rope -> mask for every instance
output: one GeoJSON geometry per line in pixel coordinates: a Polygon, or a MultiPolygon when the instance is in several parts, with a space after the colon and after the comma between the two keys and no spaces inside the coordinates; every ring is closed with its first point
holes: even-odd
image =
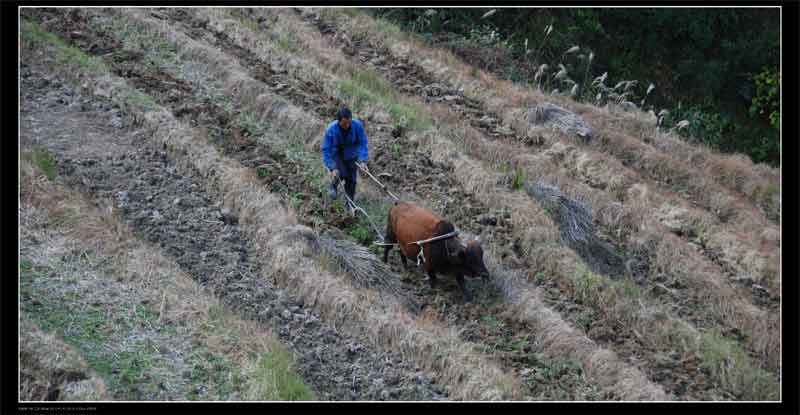
{"type": "Polygon", "coordinates": [[[400,199],[387,189],[385,185],[383,184],[376,178],[367,170],[363,168],[362,164],[357,164],[358,168],[362,171],[366,173],[380,188],[386,192],[396,201],[400,201],[400,199]]]}
{"type": "MultiPolygon", "coordinates": [[[[409,243],[412,244],[417,244],[420,248],[419,254],[417,256],[417,266],[421,265],[420,264],[420,260],[423,264],[425,262],[425,258],[423,253],[424,251],[422,245],[428,243],[440,240],[452,238],[458,235],[459,233],[458,231],[454,231],[447,234],[437,236],[427,239],[409,243]]],[[[445,246],[446,250],[447,248],[446,244],[445,246]]]]}

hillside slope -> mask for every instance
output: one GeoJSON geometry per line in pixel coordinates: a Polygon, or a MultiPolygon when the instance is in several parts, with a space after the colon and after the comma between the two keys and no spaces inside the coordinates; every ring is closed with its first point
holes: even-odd
{"type": "MultiPolygon", "coordinates": [[[[23,311],[44,330],[64,339],[104,381],[111,399],[286,400],[779,400],[780,358],[780,190],[777,172],[683,143],[657,130],[650,119],[612,107],[598,108],[539,93],[496,79],[443,51],[426,47],[393,27],[382,27],[364,13],[331,9],[43,9],[26,9],[22,17],[23,196],[22,251],[23,311]],[[339,106],[348,105],[365,125],[370,141],[370,166],[400,198],[421,203],[454,222],[466,237],[480,236],[492,281],[466,281],[476,298],[465,304],[450,278],[432,290],[420,270],[405,271],[393,254],[387,267],[379,263],[369,222],[346,214],[340,201],[330,203],[318,151],[323,130],[339,106]],[[539,196],[545,186],[586,207],[593,236],[582,243],[565,238],[565,212],[539,196]],[[539,125],[531,110],[547,102],[581,116],[594,132],[590,141],[539,125]],[[62,316],[75,315],[84,331],[75,332],[62,316]],[[130,314],[129,325],[116,321],[130,314]]],[[[362,176],[357,201],[383,227],[391,200],[362,176]]]]}

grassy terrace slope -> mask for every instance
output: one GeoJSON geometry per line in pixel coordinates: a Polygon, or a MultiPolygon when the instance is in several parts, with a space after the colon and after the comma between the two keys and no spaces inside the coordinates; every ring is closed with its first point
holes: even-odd
{"type": "MultiPolygon", "coordinates": [[[[356,31],[352,40],[345,34],[337,35],[335,24],[307,15],[319,29],[335,38],[337,45],[352,44],[343,50],[349,54],[356,54],[362,64],[375,67],[385,74],[399,90],[419,95],[428,101],[443,101],[450,110],[463,115],[463,119],[497,146],[501,144],[518,155],[511,164],[522,166],[528,165],[538,167],[530,172],[533,178],[543,176],[542,163],[546,166],[545,171],[555,168],[562,168],[564,173],[584,183],[583,193],[600,190],[599,194],[605,194],[605,200],[591,194],[586,196],[600,211],[610,204],[622,202],[628,211],[619,217],[640,219],[651,215],[669,225],[669,230],[694,242],[706,256],[737,273],[737,277],[765,285],[773,294],[777,294],[778,241],[778,228],[755,215],[733,219],[731,214],[744,215],[752,209],[738,209],[737,205],[721,200],[707,211],[699,209],[684,189],[661,189],[660,179],[652,180],[625,167],[623,163],[593,151],[577,146],[573,139],[541,130],[528,130],[529,126],[519,134],[488,109],[488,100],[461,92],[463,87],[454,79],[429,70],[408,56],[392,54],[392,50],[362,31],[356,31]],[[521,144],[530,145],[535,142],[534,149],[521,144]]],[[[629,232],[637,224],[608,218],[607,225],[621,232],[629,232]]],[[[704,177],[699,173],[693,177],[704,177]]]]}
{"type": "MultiPolygon", "coordinates": [[[[396,391],[395,399],[432,399],[430,387],[422,373],[413,376],[414,366],[407,366],[399,356],[380,352],[374,346],[388,342],[393,350],[400,350],[403,355],[414,354],[418,365],[427,370],[436,366],[436,376],[445,385],[456,384],[453,390],[457,397],[487,399],[513,396],[513,384],[489,364],[472,354],[467,346],[436,325],[412,319],[389,299],[351,286],[315,261],[317,254],[305,247],[307,231],[292,224],[293,218],[276,198],[254,187],[257,177],[254,171],[243,170],[204,142],[205,132],[191,128],[172,118],[171,112],[160,109],[154,98],[130,100],[130,97],[150,96],[132,89],[124,80],[104,70],[110,61],[98,63],[89,73],[78,62],[71,68],[76,85],[89,84],[95,92],[109,93],[124,110],[125,116],[142,123],[156,148],[166,148],[167,152],[150,151],[154,163],[176,156],[176,164],[162,167],[176,169],[201,181],[196,183],[182,183],[185,189],[207,187],[207,191],[232,205],[231,209],[249,232],[241,236],[248,241],[259,240],[260,249],[240,251],[253,258],[258,268],[237,278],[239,282],[225,281],[226,275],[198,273],[192,276],[209,285],[222,284],[214,291],[237,304],[240,312],[255,320],[280,322],[287,336],[308,336],[307,340],[326,341],[326,346],[315,343],[302,345],[308,358],[318,355],[315,368],[310,364],[305,375],[336,393],[331,399],[380,398],[381,390],[396,391]],[[366,375],[357,372],[350,374],[352,381],[343,382],[342,368],[326,368],[322,363],[353,362],[354,355],[360,364],[349,369],[377,371],[396,378],[395,385],[363,385],[366,375]],[[289,311],[287,305],[266,301],[285,289],[296,302],[318,310],[326,324],[319,329],[326,331],[314,333],[314,323],[309,323],[306,311],[289,311]],[[237,287],[249,289],[250,295],[233,297],[237,287]],[[254,285],[262,285],[262,297],[252,297],[254,285]],[[285,232],[278,232],[277,224],[289,222],[285,232]],[[412,383],[422,381],[422,387],[415,387],[412,383]],[[281,288],[268,287],[272,281],[281,288]],[[391,368],[399,363],[399,370],[391,368]]],[[[130,211],[126,216],[144,237],[156,235],[170,246],[175,240],[158,234],[162,229],[171,234],[169,227],[178,218],[179,233],[199,231],[191,224],[180,223],[179,215],[192,211],[180,202],[172,203],[170,195],[180,194],[172,191],[163,196],[175,208],[159,214],[168,221],[137,220],[130,211]]],[[[194,256],[210,258],[209,252],[177,247],[169,253],[181,259],[190,259],[194,256]]],[[[99,175],[76,168],[79,183],[89,178],[98,179],[99,175]]],[[[200,201],[184,191],[189,206],[200,201]]],[[[144,156],[136,164],[144,164],[144,169],[153,168],[144,156]]],[[[154,182],[141,170],[138,175],[149,184],[154,182]]],[[[129,191],[130,200],[139,200],[131,194],[143,190],[129,191]]],[[[218,230],[230,229],[220,221],[218,230]]],[[[112,177],[138,177],[131,173],[112,177]]],[[[86,191],[103,192],[102,188],[90,189],[86,191]]],[[[147,201],[147,193],[138,195],[147,201]]]]}
{"type": "MultiPolygon", "coordinates": [[[[741,242],[744,238],[696,217],[664,196],[648,190],[647,183],[634,182],[631,187],[637,197],[632,200],[615,200],[614,194],[629,186],[616,180],[621,177],[597,168],[588,156],[569,143],[542,151],[503,142],[492,142],[492,135],[498,136],[486,123],[477,129],[461,128],[460,123],[472,122],[474,118],[453,119],[447,108],[461,112],[472,105],[451,89],[444,90],[454,94],[445,98],[446,105],[434,104],[430,109],[441,120],[452,123],[465,143],[464,151],[472,156],[487,161],[503,172],[514,165],[514,184],[523,176],[530,180],[543,179],[557,184],[578,199],[587,200],[598,210],[599,220],[607,234],[636,259],[633,263],[646,275],[647,270],[672,278],[656,281],[672,286],[675,279],[686,281],[677,287],[680,296],[700,295],[696,301],[701,304],[709,294],[715,297],[715,309],[711,313],[729,324],[747,331],[760,343],[752,345],[773,365],[777,364],[777,356],[774,352],[777,341],[777,314],[772,312],[771,321],[765,321],[760,310],[738,299],[741,294],[749,292],[753,302],[772,310],[777,306],[777,252],[772,252],[768,260],[762,258],[767,248],[750,249],[741,242]],[[753,283],[754,271],[758,282],[770,286],[774,294],[769,296],[764,287],[753,283]],[[762,334],[773,329],[772,343],[764,343],[762,334]],[[685,267],[676,266],[675,258],[680,258],[685,267]],[[737,287],[733,287],[722,277],[729,277],[737,287]],[[577,176],[577,182],[566,176],[577,176]],[[651,202],[660,200],[654,207],[651,202]],[[685,236],[680,238],[671,232],[685,236]]],[[[432,78],[404,60],[386,59],[390,52],[378,53],[363,41],[353,41],[359,47],[361,64],[374,67],[388,76],[398,90],[411,90],[410,85],[427,90],[432,78]]],[[[433,100],[423,92],[418,91],[427,102],[433,100]]],[[[437,85],[447,85],[446,81],[438,81],[437,85]]]]}
{"type": "MultiPolygon", "coordinates": [[[[224,347],[189,328],[175,336],[147,315],[147,305],[173,304],[171,299],[148,300],[136,325],[112,330],[109,335],[177,343],[193,336],[222,357],[205,357],[213,365],[159,393],[153,380],[134,373],[104,375],[110,389],[146,398],[158,393],[207,399],[251,398],[268,390],[280,399],[488,399],[765,400],[778,398],[779,354],[777,305],[780,285],[777,227],[745,198],[753,186],[769,186],[774,172],[752,168],[663,137],[657,144],[636,141],[651,128],[627,114],[614,114],[514,89],[470,68],[438,51],[422,48],[417,55],[401,53],[411,40],[395,30],[380,31],[366,15],[325,10],[322,17],[283,9],[68,9],[35,11],[24,17],[24,60],[31,63],[26,100],[72,120],[65,132],[41,133],[45,120],[30,123],[31,139],[23,158],[46,176],[111,209],[115,230],[130,227],[127,238],[152,250],[176,271],[159,277],[171,281],[181,275],[210,301],[220,301],[208,314],[241,323],[207,323],[215,327],[251,327],[270,339],[264,353],[277,355],[294,392],[275,395],[259,372],[276,367],[251,354],[233,354],[232,341],[250,341],[235,333],[225,335],[224,347]],[[405,272],[392,255],[389,268],[376,264],[369,223],[343,215],[340,203],[327,203],[318,152],[321,133],[336,108],[346,102],[367,125],[373,171],[391,173],[385,180],[404,199],[417,200],[455,222],[466,234],[481,235],[493,282],[467,281],[477,300],[463,305],[452,280],[432,291],[418,272],[405,272]],[[557,217],[522,190],[537,179],[556,184],[570,196],[587,201],[594,209],[600,232],[625,260],[624,264],[605,263],[569,247],[561,240],[557,217]],[[566,136],[537,131],[540,141],[525,143],[530,132],[518,116],[524,106],[545,99],[574,110],[600,126],[599,144],[579,145],[566,136]],[[681,174],[697,172],[672,156],[707,160],[704,168],[745,177],[728,186],[718,179],[690,185],[681,174]],[[106,105],[115,109],[98,119],[122,130],[70,139],[70,134],[106,105]],[[623,161],[603,149],[612,136],[646,161],[623,161]],[[372,272],[356,274],[340,249],[355,250],[372,272]],[[739,197],[731,212],[713,211],[714,204],[728,202],[739,197]],[[700,194],[710,189],[725,197],[713,202],[700,194]],[[662,169],[656,176],[645,165],[662,169]]],[[[362,181],[358,200],[382,225],[390,203],[375,187],[362,181]]],[[[80,305],[50,298],[34,320],[48,330],[59,331],[46,321],[80,305]]],[[[41,254],[31,278],[34,297],[71,286],[47,283],[41,254]]],[[[69,332],[61,332],[95,370],[107,360],[69,332]]],[[[156,369],[184,363],[144,356],[156,369]]],[[[104,309],[112,317],[128,306],[113,302],[104,309]]],[[[179,371],[154,371],[159,380],[179,371]]]]}
{"type": "MultiPolygon", "coordinates": [[[[631,163],[635,168],[644,170],[657,166],[664,167],[665,178],[671,178],[670,184],[689,187],[687,191],[696,192],[717,187],[733,192],[725,197],[731,200],[734,192],[743,196],[760,208],[773,220],[779,220],[779,170],[765,165],[754,165],[745,157],[718,154],[705,148],[689,145],[673,136],[654,136],[653,120],[646,116],[613,109],[604,110],[588,105],[574,103],[570,99],[541,94],[525,87],[501,80],[459,59],[446,50],[427,47],[413,35],[401,31],[394,25],[383,20],[379,21],[355,10],[320,9],[328,20],[337,20],[351,35],[351,39],[363,35],[386,44],[393,54],[406,57],[423,67],[429,72],[458,83],[465,93],[486,103],[486,109],[501,116],[515,130],[519,125],[514,121],[522,118],[514,111],[527,109],[545,98],[587,117],[600,136],[604,136],[617,146],[602,146],[601,151],[615,152],[614,156],[631,163]],[[705,178],[711,179],[712,183],[701,183],[705,178]]],[[[710,202],[709,196],[694,193],[696,199],[710,202]]],[[[528,126],[523,126],[519,133],[524,134],[528,126]]],[[[656,174],[659,170],[649,169],[653,172],[643,174],[656,174]]],[[[736,212],[749,215],[748,210],[736,212]]]]}
{"type": "MultiPolygon", "coordinates": [[[[21,251],[20,274],[22,320],[21,324],[22,400],[206,400],[225,399],[258,400],[308,400],[316,397],[295,371],[292,356],[271,331],[239,318],[154,247],[137,239],[119,216],[119,209],[107,200],[98,208],[82,195],[62,185],[55,175],[48,178],[47,163],[36,157],[33,163],[23,160],[21,167],[21,251]]],[[[74,115],[64,110],[59,116],[74,115]]],[[[70,122],[62,119],[62,128],[70,122]]]]}
{"type": "MultiPolygon", "coordinates": [[[[567,330],[564,334],[565,328],[562,324],[551,318],[538,318],[529,322],[529,324],[533,323],[535,327],[545,327],[553,338],[547,345],[546,351],[552,352],[563,351],[564,342],[580,342],[577,344],[570,345],[571,348],[576,348],[574,353],[582,359],[585,359],[588,368],[596,368],[591,371],[602,370],[595,375],[602,377],[603,383],[608,383],[610,380],[613,387],[615,378],[621,377],[620,381],[625,378],[619,374],[615,373],[615,368],[619,363],[608,364],[616,360],[613,355],[610,355],[606,352],[597,351],[590,341],[589,343],[567,330]],[[609,363],[598,364],[605,361],[609,363]],[[614,376],[609,380],[608,376],[614,376]]],[[[236,30],[224,30],[215,32],[217,38],[213,41],[215,46],[225,50],[230,50],[239,57],[244,66],[248,66],[259,69],[254,74],[255,78],[262,79],[267,85],[276,85],[280,93],[287,96],[299,105],[303,105],[304,102],[311,102],[315,101],[315,97],[298,97],[294,95],[299,91],[293,87],[299,85],[304,85],[315,84],[320,81],[321,77],[310,77],[300,81],[287,79],[278,75],[271,75],[266,79],[263,74],[268,66],[265,62],[260,62],[245,50],[241,50],[241,46],[236,45],[234,40],[229,39],[229,34],[236,36],[236,30]]],[[[447,206],[458,209],[458,205],[448,205],[447,201],[452,199],[454,188],[444,189],[438,189],[438,180],[430,180],[431,176],[427,174],[420,178],[423,183],[417,187],[425,189],[426,197],[422,200],[442,202],[447,206]],[[429,180],[424,180],[425,176],[429,180]]],[[[376,131],[384,131],[384,133],[373,136],[373,146],[378,148],[378,158],[382,159],[380,149],[384,146],[383,141],[379,137],[388,136],[388,126],[380,122],[375,123],[376,131]]],[[[178,21],[185,23],[187,28],[196,27],[207,27],[209,24],[203,21],[196,21],[186,14],[182,12],[176,12],[173,16],[178,21]]],[[[446,314],[448,320],[454,317],[462,321],[465,317],[459,315],[459,304],[443,304],[441,312],[446,314]]],[[[425,166],[431,166],[432,162],[422,159],[414,162],[415,163],[404,162],[408,167],[413,165],[416,170],[425,166]]],[[[492,321],[493,317],[476,313],[479,309],[473,307],[463,310],[471,314],[475,313],[477,317],[481,317],[482,321],[492,321]]],[[[624,393],[642,393],[641,390],[637,391],[630,387],[636,383],[632,381],[629,385],[619,384],[618,388],[627,388],[630,390],[624,393]]],[[[528,368],[523,368],[521,372],[525,376],[530,376],[533,371],[528,368]]],[[[511,356],[518,355],[522,358],[527,359],[524,353],[520,353],[521,350],[517,349],[511,356]]],[[[529,306],[541,308],[541,303],[537,301],[529,302],[529,306]]],[[[536,316],[543,313],[530,312],[528,309],[524,316],[536,316]]],[[[297,74],[296,68],[304,66],[302,65],[289,68],[289,72],[297,74]]],[[[399,108],[408,110],[410,108],[401,103],[397,103],[399,108]]],[[[388,207],[384,205],[381,209],[377,210],[383,215],[388,207]]],[[[265,51],[264,50],[263,55],[277,56],[279,55],[265,51]]],[[[287,69],[272,69],[273,72],[278,73],[285,71],[287,69]]],[[[313,136],[306,139],[317,141],[320,136],[313,136]]],[[[483,330],[493,329],[485,324],[481,324],[483,330]]],[[[414,188],[414,183],[412,182],[405,185],[410,188],[414,188]]],[[[414,151],[414,157],[419,157],[422,155],[414,151]]],[[[477,203],[476,201],[470,199],[470,204],[477,203]]],[[[464,212],[453,212],[462,216],[464,212]]],[[[470,324],[464,329],[470,329],[470,324]]],[[[434,173],[433,178],[439,175],[434,173]]],[[[441,171],[437,171],[437,173],[446,173],[441,171]]],[[[392,150],[395,155],[400,155],[392,150]]],[[[549,315],[546,311],[543,315],[549,315]]],[[[303,67],[313,68],[306,65],[303,67]]],[[[171,14],[165,11],[164,14],[171,14]]],[[[280,68],[280,64],[275,65],[280,68]]],[[[386,147],[393,147],[394,145],[386,147]]]]}
{"type": "MultiPolygon", "coordinates": [[[[307,72],[312,72],[314,76],[307,76],[306,82],[313,80],[317,82],[321,79],[326,79],[325,75],[321,75],[318,69],[313,65],[303,64],[299,62],[302,58],[295,56],[291,56],[287,58],[283,59],[279,53],[271,53],[267,51],[263,51],[258,54],[261,56],[274,56],[279,62],[277,63],[278,67],[287,68],[292,73],[296,74],[296,76],[301,75],[307,72]],[[301,68],[310,68],[308,69],[299,69],[301,68]]],[[[227,51],[236,49],[230,46],[231,40],[227,40],[228,35],[235,38],[240,36],[236,33],[246,30],[244,29],[237,30],[236,21],[226,20],[225,30],[221,30],[216,33],[225,33],[226,42],[222,43],[219,37],[215,40],[220,47],[224,47],[227,51]]],[[[207,22],[188,19],[183,14],[179,20],[189,21],[189,26],[194,27],[204,27],[208,26],[207,22]]],[[[371,101],[381,103],[382,99],[373,96],[371,101]]],[[[340,94],[335,90],[329,90],[332,95],[340,94]]],[[[366,94],[361,94],[362,97],[371,98],[366,94]]],[[[447,154],[440,152],[432,152],[435,154],[447,154]]],[[[258,43],[259,48],[264,43],[258,43]]],[[[236,54],[241,56],[241,52],[236,52],[236,54]]],[[[376,127],[380,132],[381,126],[376,127]]],[[[510,258],[505,258],[508,260],[514,260],[510,258]]],[[[276,20],[280,23],[280,18],[276,20]]],[[[368,77],[365,79],[373,79],[368,77]]],[[[706,343],[710,345],[714,343],[706,343]]],[[[347,86],[347,83],[342,84],[347,86]]],[[[474,168],[476,166],[469,166],[474,168]]],[[[296,25],[292,27],[298,27],[296,25]]],[[[286,88],[290,90],[291,88],[286,88]]]]}
{"type": "MultiPolygon", "coordinates": [[[[223,71],[223,72],[217,74],[217,79],[242,79],[238,76],[230,77],[230,62],[224,59],[220,59],[215,63],[210,64],[208,72],[223,71]],[[221,66],[221,62],[225,62],[225,64],[221,66]]],[[[307,117],[297,113],[293,110],[291,105],[285,105],[277,103],[273,107],[281,108],[285,109],[284,115],[286,119],[281,121],[287,123],[283,125],[295,125],[297,120],[294,116],[300,116],[306,121],[306,125],[321,125],[314,122],[309,123],[307,117]]],[[[194,56],[201,56],[205,55],[211,50],[205,47],[199,47],[193,42],[187,39],[183,39],[185,42],[179,42],[176,44],[184,46],[187,54],[191,53],[194,56]]],[[[220,144],[234,157],[243,157],[247,156],[241,150],[250,146],[246,146],[237,145],[234,143],[225,143],[221,140],[220,144]]],[[[297,140],[309,140],[318,139],[318,132],[313,131],[313,126],[311,130],[302,130],[298,133],[296,133],[299,137],[289,137],[297,140]],[[300,134],[308,135],[304,137],[300,134]],[[302,131],[311,131],[305,133],[302,131]]],[[[586,357],[598,362],[606,362],[613,361],[614,357],[606,352],[595,355],[593,354],[587,354],[586,357]]],[[[558,321],[551,318],[549,319],[542,320],[542,322],[547,322],[546,328],[555,335],[559,335],[559,326],[554,324],[558,321]]],[[[254,128],[258,128],[259,131],[269,131],[270,128],[281,128],[281,126],[272,127],[268,124],[261,122],[254,126],[254,128]]],[[[261,146],[261,154],[270,153],[269,146],[267,146],[261,141],[256,138],[256,143],[253,144],[257,147],[261,146]]],[[[582,353],[588,353],[594,350],[590,343],[579,347],[582,353]]],[[[558,336],[558,338],[563,338],[562,342],[571,338],[580,341],[580,336],[575,336],[574,334],[566,333],[566,336],[558,336]]],[[[307,158],[299,153],[302,153],[298,151],[291,157],[302,162],[307,158]]],[[[207,107],[203,110],[211,112],[214,119],[220,120],[221,119],[213,114],[221,110],[207,107]]],[[[247,108],[252,104],[240,101],[231,103],[234,106],[243,105],[243,108],[247,108]]],[[[308,166],[298,166],[297,169],[290,167],[289,171],[308,171],[308,166]]],[[[603,368],[603,372],[613,369],[615,366],[613,365],[609,367],[607,363],[605,363],[597,368],[603,368]]],[[[643,393],[647,393],[647,389],[638,388],[638,390],[632,390],[629,392],[638,394],[643,393]]],[[[261,99],[257,105],[262,105],[268,98],[264,95],[260,95],[261,99]]],[[[527,372],[529,376],[536,376],[536,371],[532,369],[527,372]]],[[[205,80],[197,80],[197,84],[200,85],[206,84],[205,80]]],[[[296,182],[292,184],[299,186],[303,186],[303,182],[296,182]]],[[[541,365],[536,360],[532,360],[532,364],[541,365]]],[[[270,114],[264,114],[264,118],[269,119],[270,114]]],[[[488,320],[489,325],[493,325],[493,320],[488,320]]],[[[265,178],[268,182],[275,179],[265,178]]],[[[161,39],[157,36],[154,36],[153,39],[161,39]]],[[[279,89],[285,89],[279,86],[275,87],[279,89]]],[[[289,161],[287,156],[287,160],[282,161],[285,163],[289,161]]],[[[272,181],[272,185],[274,186],[276,182],[272,181]]],[[[550,347],[556,347],[555,343],[550,347]]],[[[276,176],[270,173],[269,176],[276,176]]],[[[207,71],[201,71],[201,73],[205,73],[207,71]]],[[[244,88],[250,90],[254,88],[244,88]]],[[[563,323],[560,328],[564,328],[563,323]]],[[[636,384],[638,382],[632,382],[632,384],[636,384]]],[[[526,358],[526,360],[530,360],[530,358],[526,358]]],[[[296,192],[299,189],[295,188],[296,192]]],[[[259,121],[257,117],[255,120],[259,121]]],[[[224,124],[223,127],[227,128],[224,124]]],[[[283,177],[287,177],[285,174],[283,177]]],[[[447,304],[444,305],[446,308],[447,304]]],[[[270,140],[270,142],[275,140],[270,140]]],[[[288,179],[293,181],[293,179],[288,179]]],[[[447,314],[452,315],[452,313],[447,314]]]]}
{"type": "MultiPolygon", "coordinates": [[[[606,200],[590,197],[598,210],[615,201],[623,202],[630,212],[619,217],[652,216],[670,224],[670,231],[692,240],[702,253],[734,275],[734,279],[751,285],[755,282],[757,291],[767,289],[773,297],[779,292],[778,273],[779,230],[754,208],[706,182],[722,174],[713,175],[702,169],[692,170],[689,166],[701,166],[705,156],[691,155],[691,162],[680,171],[674,169],[681,164],[669,157],[680,152],[672,148],[626,148],[605,138],[607,134],[623,135],[628,142],[643,134],[655,134],[655,125],[645,126],[629,116],[618,117],[590,106],[574,104],[562,97],[547,97],[501,82],[493,83],[492,78],[473,70],[445,52],[426,48],[392,29],[390,23],[379,27],[365,15],[351,13],[352,17],[326,8],[315,24],[324,32],[334,35],[341,26],[341,36],[336,35],[337,46],[352,54],[357,53],[364,64],[377,66],[391,78],[399,89],[423,95],[436,95],[451,108],[464,115],[464,119],[487,137],[504,142],[536,143],[536,157],[526,156],[514,159],[515,164],[536,166],[532,177],[542,176],[540,164],[563,167],[567,173],[592,187],[607,191],[606,200]],[[586,118],[595,131],[596,139],[588,146],[577,147],[571,138],[531,128],[526,116],[527,109],[545,100],[570,108],[586,118]],[[514,100],[510,93],[527,96],[525,104],[509,109],[504,107],[514,100]],[[624,148],[624,153],[618,160],[602,152],[624,148]],[[629,168],[640,160],[644,160],[640,169],[629,168]],[[413,43],[416,53],[407,53],[413,43]],[[438,88],[429,88],[434,81],[438,88]],[[646,207],[652,212],[641,212],[646,207]]],[[[779,202],[779,186],[777,172],[774,168],[772,179],[751,192],[768,194],[775,207],[779,202]]],[[[738,157],[730,157],[730,162],[721,164],[738,166],[730,174],[736,184],[743,181],[741,163],[733,163],[738,157]]],[[[675,139],[660,133],[658,139],[646,138],[649,143],[660,144],[675,139]]],[[[608,225],[624,232],[629,224],[611,220],[608,225]]],[[[750,169],[753,174],[768,167],[750,169]]],[[[530,154],[530,150],[513,154],[530,154]]]]}
{"type": "MultiPolygon", "coordinates": [[[[266,17],[262,16],[257,18],[253,18],[252,23],[254,26],[257,21],[261,21],[266,27],[266,22],[270,22],[269,27],[273,28],[276,32],[281,32],[281,24],[297,28],[299,23],[291,21],[291,14],[287,15],[285,13],[279,17],[266,17]]],[[[353,69],[352,67],[347,67],[340,57],[340,54],[332,53],[323,53],[313,54],[319,58],[321,62],[328,62],[330,67],[340,70],[345,73],[352,74],[358,74],[358,71],[353,69]]],[[[303,67],[307,68],[310,67],[315,69],[306,71],[299,69],[295,69],[296,73],[313,72],[313,75],[309,74],[309,79],[319,79],[324,77],[318,75],[319,69],[312,65],[304,65],[303,67]]],[[[315,50],[314,47],[322,43],[312,38],[306,42],[298,49],[305,50],[315,50]]],[[[702,342],[701,348],[714,348],[718,349],[719,346],[712,346],[717,343],[717,340],[711,340],[715,337],[711,336],[702,342]]],[[[236,32],[234,22],[227,21],[224,32],[228,34],[236,32]]],[[[492,175],[477,173],[471,177],[481,177],[484,184],[485,183],[492,183],[492,179],[488,178],[492,175]]],[[[297,56],[287,59],[281,59],[280,64],[286,64],[286,62],[294,63],[303,58],[295,57],[297,56]]],[[[469,175],[471,172],[475,172],[475,165],[469,165],[469,167],[464,169],[463,171],[465,175],[469,175]]],[[[242,35],[242,42],[247,43],[249,42],[251,45],[258,44],[257,41],[250,40],[244,35],[242,35]]],[[[442,131],[439,133],[433,132],[429,133],[434,136],[442,136],[447,137],[448,135],[446,131],[442,131]]],[[[488,195],[484,194],[485,200],[496,200],[496,194],[488,195]]],[[[432,151],[431,154],[452,154],[452,151],[432,151]]],[[[631,297],[631,293],[635,293],[635,291],[625,290],[625,293],[622,297],[624,298],[631,297]]],[[[648,331],[640,330],[640,332],[644,332],[646,336],[659,331],[648,331]]],[[[360,79],[375,79],[365,75],[360,75],[360,79]]],[[[380,99],[373,98],[371,101],[380,105],[380,99]]],[[[361,94],[358,98],[366,97],[368,100],[370,96],[366,94],[361,94]]],[[[721,354],[717,355],[718,356],[729,354],[731,353],[720,350],[721,354]]],[[[337,94],[336,87],[335,87],[330,90],[332,94],[337,94]]],[[[679,336],[668,336],[675,340],[682,338],[679,336]]],[[[373,108],[367,105],[367,115],[373,108]]],[[[712,355],[704,354],[710,359],[715,359],[712,355]]],[[[260,55],[270,55],[268,52],[264,51],[260,55]]],[[[342,83],[345,87],[341,89],[346,89],[349,85],[346,83],[342,83]]],[[[347,96],[347,90],[342,91],[342,95],[347,96]]],[[[634,300],[631,305],[638,303],[634,295],[634,300]]],[[[472,184],[481,183],[480,181],[473,181],[472,184]]],[[[481,187],[480,184],[476,187],[486,189],[486,186],[481,187]]],[[[367,100],[362,101],[356,101],[361,102],[367,101],[368,105],[371,102],[367,100]]],[[[500,202],[500,204],[507,205],[507,202],[500,202]]],[[[378,88],[379,91],[387,89],[385,88],[378,88]]],[[[513,259],[511,258],[506,258],[507,262],[513,259]]],[[[609,300],[602,300],[601,304],[606,302],[609,300]]],[[[583,291],[582,289],[578,293],[582,295],[583,291]]],[[[749,372],[750,369],[745,369],[744,372],[749,372]]],[[[241,32],[245,31],[245,28],[238,31],[241,32]]],[[[354,76],[355,79],[359,79],[359,76],[354,76]]],[[[372,86],[378,83],[377,82],[373,82],[372,86]]],[[[241,36],[237,34],[233,36],[235,37],[241,36]]],[[[740,300],[733,298],[735,302],[740,300]]],[[[667,345],[661,344],[659,345],[663,347],[667,345]]],[[[515,216],[514,220],[519,220],[515,216]]],[[[364,85],[363,80],[360,84],[364,85]]],[[[757,340],[761,341],[763,339],[760,338],[757,340]]],[[[739,354],[742,358],[744,355],[739,354]]],[[[622,289],[618,292],[622,293],[622,289]]],[[[295,32],[298,33],[305,33],[303,32],[295,32]]],[[[754,319],[750,321],[756,321],[754,319]]],[[[580,285],[585,285],[585,283],[580,285]]],[[[623,314],[624,319],[625,314],[623,314]]],[[[744,365],[748,366],[749,364],[744,365]]]]}

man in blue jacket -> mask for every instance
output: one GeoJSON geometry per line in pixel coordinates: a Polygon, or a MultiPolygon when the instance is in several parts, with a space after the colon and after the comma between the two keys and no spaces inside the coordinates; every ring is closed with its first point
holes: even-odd
{"type": "MultiPolygon", "coordinates": [[[[321,146],[321,150],[323,161],[332,179],[329,189],[329,194],[332,199],[337,199],[337,188],[340,180],[344,180],[346,193],[349,198],[354,201],[356,188],[357,172],[359,166],[367,172],[368,148],[368,141],[362,124],[359,120],[353,119],[351,111],[346,107],[342,107],[336,114],[337,120],[330,123],[325,132],[321,146]]],[[[353,213],[353,207],[348,203],[348,209],[353,213]]]]}

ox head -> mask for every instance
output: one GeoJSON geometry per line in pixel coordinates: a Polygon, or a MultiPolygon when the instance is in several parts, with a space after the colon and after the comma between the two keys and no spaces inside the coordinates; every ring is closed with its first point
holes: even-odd
{"type": "Polygon", "coordinates": [[[463,267],[466,274],[476,278],[479,277],[485,280],[488,280],[490,275],[483,261],[483,251],[479,239],[477,238],[465,244],[467,246],[461,246],[458,251],[459,262],[463,267]]]}

